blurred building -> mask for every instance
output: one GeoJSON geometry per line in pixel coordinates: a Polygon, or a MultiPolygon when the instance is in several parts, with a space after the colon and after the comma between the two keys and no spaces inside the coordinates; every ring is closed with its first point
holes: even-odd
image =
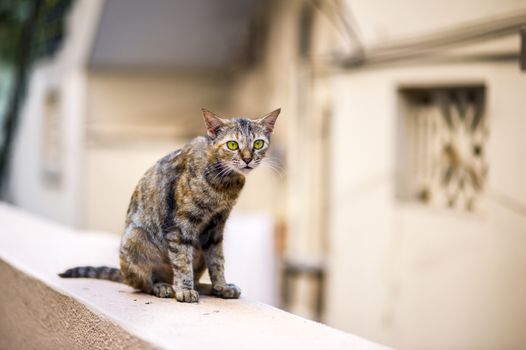
{"type": "Polygon", "coordinates": [[[44,64],[35,71],[15,154],[11,191],[14,203],[76,226],[119,232],[130,193],[139,177],[155,160],[202,131],[199,109],[204,106],[222,115],[241,114],[256,117],[278,106],[284,108],[278,123],[273,156],[283,169],[281,177],[270,169],[258,169],[250,179],[237,210],[241,215],[261,211],[273,216],[281,244],[288,308],[305,316],[316,317],[333,326],[402,349],[438,349],[523,348],[526,342],[522,326],[526,320],[526,166],[523,161],[526,100],[526,79],[519,65],[521,25],[526,24],[526,4],[522,1],[429,1],[399,0],[391,2],[349,1],[161,1],[110,1],[79,1],[72,14],[68,43],[55,61],[44,64]]]}
{"type": "MultiPolygon", "coordinates": [[[[235,78],[250,64],[249,45],[257,1],[229,1],[217,4],[206,1],[183,2],[171,1],[144,2],[143,1],[78,1],[70,16],[69,35],[63,49],[54,60],[40,64],[35,71],[26,105],[14,162],[10,195],[15,203],[45,215],[76,226],[120,232],[130,196],[137,181],[148,168],[164,155],[180,147],[193,137],[205,133],[200,109],[206,107],[220,114],[233,112],[231,87],[235,78]]],[[[269,182],[257,197],[245,195],[241,201],[243,207],[267,211],[273,201],[276,177],[270,169],[262,169],[254,182],[269,182]]],[[[273,107],[265,104],[266,109],[248,108],[238,113],[257,117],[271,111],[273,107]]]]}

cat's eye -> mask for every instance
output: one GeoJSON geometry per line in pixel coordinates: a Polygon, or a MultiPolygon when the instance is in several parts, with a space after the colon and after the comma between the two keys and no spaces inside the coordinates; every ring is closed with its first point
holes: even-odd
{"type": "Polygon", "coordinates": [[[233,150],[237,150],[239,146],[237,142],[235,141],[228,141],[227,144],[226,143],[228,149],[233,150]]]}
{"type": "Polygon", "coordinates": [[[264,141],[260,139],[257,140],[253,142],[255,143],[253,144],[254,148],[258,150],[262,148],[264,145],[264,141]]]}

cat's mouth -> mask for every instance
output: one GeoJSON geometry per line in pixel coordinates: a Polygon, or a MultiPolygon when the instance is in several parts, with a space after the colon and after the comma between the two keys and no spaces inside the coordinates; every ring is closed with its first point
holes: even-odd
{"type": "Polygon", "coordinates": [[[240,168],[238,169],[244,174],[248,174],[251,170],[255,169],[254,168],[248,165],[244,166],[246,167],[240,168]]]}

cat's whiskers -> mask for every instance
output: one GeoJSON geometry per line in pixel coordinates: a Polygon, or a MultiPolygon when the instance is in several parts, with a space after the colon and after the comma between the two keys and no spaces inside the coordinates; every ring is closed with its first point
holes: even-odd
{"type": "Polygon", "coordinates": [[[280,171],[283,171],[284,169],[280,162],[277,159],[273,158],[265,158],[264,160],[263,158],[263,163],[267,165],[271,166],[276,169],[280,171]]]}
{"type": "Polygon", "coordinates": [[[263,163],[268,165],[272,165],[274,167],[278,169],[283,170],[283,168],[279,163],[272,161],[264,161],[263,163]]]}
{"type": "Polygon", "coordinates": [[[212,178],[212,181],[214,181],[222,176],[222,174],[226,172],[227,170],[227,169],[225,166],[224,168],[220,168],[220,170],[216,172],[212,178]]]}
{"type": "Polygon", "coordinates": [[[268,157],[263,159],[266,163],[270,163],[282,169],[281,162],[278,158],[274,157],[268,157]]]}
{"type": "Polygon", "coordinates": [[[208,164],[205,168],[204,174],[205,176],[209,174],[210,174],[210,172],[216,169],[218,165],[219,162],[214,162],[210,164],[208,164]]]}
{"type": "Polygon", "coordinates": [[[283,179],[282,170],[283,170],[279,165],[265,159],[263,159],[260,164],[266,166],[277,174],[280,178],[281,179],[283,179]]]}
{"type": "Polygon", "coordinates": [[[228,165],[222,164],[223,168],[217,173],[215,175],[212,180],[213,181],[215,181],[217,179],[221,182],[226,176],[232,172],[232,170],[228,165]]]}
{"type": "MultiPolygon", "coordinates": [[[[207,176],[212,174],[212,172],[217,171],[221,172],[225,169],[223,168],[222,167],[222,163],[221,161],[217,161],[208,165],[205,170],[204,175],[207,176]]],[[[217,175],[217,173],[214,177],[214,180],[217,175]]]]}

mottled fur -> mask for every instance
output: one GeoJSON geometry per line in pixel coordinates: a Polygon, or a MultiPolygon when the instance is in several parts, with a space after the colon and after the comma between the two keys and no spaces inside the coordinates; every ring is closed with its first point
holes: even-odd
{"type": "Polygon", "coordinates": [[[244,185],[246,174],[261,163],[268,148],[273,127],[280,110],[279,109],[258,120],[240,118],[225,120],[206,110],[203,113],[207,129],[207,137],[197,137],[183,148],[167,155],[150,168],[139,182],[132,196],[127,213],[125,230],[120,247],[120,269],[82,267],[70,269],[60,275],[64,277],[89,277],[121,281],[141,291],[161,297],[173,297],[182,302],[198,302],[199,292],[207,290],[198,281],[207,267],[212,283],[208,292],[223,298],[239,298],[241,291],[236,285],[226,283],[224,272],[224,261],[222,243],[224,225],[244,185]],[[239,147],[233,151],[226,144],[230,141],[235,141],[239,147]],[[255,140],[263,140],[264,147],[257,150],[255,146],[255,140]]]}

